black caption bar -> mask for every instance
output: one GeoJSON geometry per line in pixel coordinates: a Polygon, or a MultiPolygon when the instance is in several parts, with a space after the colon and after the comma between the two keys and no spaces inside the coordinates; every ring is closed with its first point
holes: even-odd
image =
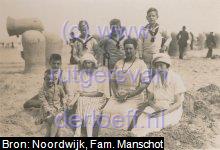
{"type": "Polygon", "coordinates": [[[88,150],[97,149],[147,149],[164,149],[164,138],[162,137],[138,137],[140,138],[134,137],[100,137],[86,138],[61,137],[52,138],[34,137],[1,137],[0,140],[1,149],[71,149],[75,150],[82,149],[88,150]]]}

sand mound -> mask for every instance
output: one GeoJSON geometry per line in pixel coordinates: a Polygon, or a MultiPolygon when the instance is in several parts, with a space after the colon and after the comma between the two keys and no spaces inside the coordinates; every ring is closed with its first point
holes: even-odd
{"type": "Polygon", "coordinates": [[[217,86],[213,84],[211,84],[205,87],[203,87],[197,90],[200,92],[205,93],[220,92],[220,88],[217,86]]]}
{"type": "Polygon", "coordinates": [[[202,148],[202,147],[206,141],[207,136],[208,136],[205,132],[203,127],[201,126],[195,126],[194,124],[182,123],[176,126],[170,127],[160,131],[161,132],[152,133],[148,136],[163,136],[165,139],[165,143],[166,149],[187,149],[198,148],[198,149],[202,148]]]}
{"type": "Polygon", "coordinates": [[[45,129],[45,125],[40,126],[35,124],[35,120],[39,113],[39,110],[35,109],[35,110],[33,109],[28,111],[22,110],[12,115],[10,115],[1,119],[0,122],[1,125],[7,128],[1,128],[1,133],[7,133],[9,134],[5,136],[18,136],[17,133],[22,133],[18,135],[20,136],[34,136],[32,135],[39,136],[44,136],[46,130],[45,129]],[[8,129],[10,129],[10,132],[6,132],[4,131],[8,129]]]}
{"type": "Polygon", "coordinates": [[[165,141],[166,149],[198,149],[203,148],[205,147],[207,143],[211,143],[213,138],[215,134],[215,127],[216,129],[215,119],[216,119],[214,114],[216,114],[218,110],[214,104],[218,103],[220,102],[215,100],[219,99],[220,88],[218,86],[211,84],[211,85],[201,88],[197,91],[190,91],[185,94],[185,100],[183,104],[184,113],[180,122],[180,123],[175,126],[167,128],[164,129],[158,132],[152,133],[148,136],[161,136],[165,137],[165,141]],[[190,112],[190,105],[192,105],[193,103],[193,111],[190,112]]]}
{"type": "Polygon", "coordinates": [[[220,88],[217,86],[212,84],[206,87],[201,88],[197,91],[200,93],[196,94],[203,98],[203,100],[207,102],[207,101],[212,104],[216,104],[216,107],[220,102],[220,88]]]}

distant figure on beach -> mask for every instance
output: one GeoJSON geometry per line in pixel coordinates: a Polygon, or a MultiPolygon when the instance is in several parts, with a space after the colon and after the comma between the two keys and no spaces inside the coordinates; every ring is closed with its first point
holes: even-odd
{"type": "Polygon", "coordinates": [[[209,32],[211,33],[208,35],[207,34],[206,42],[208,49],[207,55],[206,58],[211,58],[212,57],[213,49],[216,45],[215,38],[213,34],[213,32],[209,32]]]}
{"type": "Polygon", "coordinates": [[[2,47],[4,47],[4,42],[1,42],[2,47]]]}
{"type": "Polygon", "coordinates": [[[190,32],[191,39],[190,44],[190,49],[193,50],[194,44],[194,36],[192,32],[190,32]]]}
{"type": "Polygon", "coordinates": [[[187,47],[187,42],[189,38],[188,31],[187,33],[186,28],[187,27],[183,26],[181,31],[179,32],[177,36],[179,48],[179,54],[180,52],[179,56],[180,60],[181,58],[182,60],[187,47]]]}
{"type": "Polygon", "coordinates": [[[203,50],[205,46],[205,40],[206,38],[204,33],[199,33],[198,37],[197,38],[197,42],[198,50],[203,50]]]}

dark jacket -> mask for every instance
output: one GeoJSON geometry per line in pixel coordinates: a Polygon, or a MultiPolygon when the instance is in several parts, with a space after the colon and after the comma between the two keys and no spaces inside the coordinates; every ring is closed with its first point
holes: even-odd
{"type": "Polygon", "coordinates": [[[186,31],[180,31],[177,36],[179,46],[184,47],[188,46],[187,45],[187,41],[189,38],[188,32],[186,31]]]}
{"type": "Polygon", "coordinates": [[[208,48],[212,48],[216,46],[216,44],[214,36],[211,34],[209,34],[206,39],[206,43],[208,48]]]}

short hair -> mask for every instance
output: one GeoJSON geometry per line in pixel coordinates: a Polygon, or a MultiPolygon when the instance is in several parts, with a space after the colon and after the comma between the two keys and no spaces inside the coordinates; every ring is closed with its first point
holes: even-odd
{"type": "Polygon", "coordinates": [[[49,59],[50,63],[52,61],[61,61],[61,55],[59,54],[51,54],[50,57],[50,61],[49,59]]]}
{"type": "Polygon", "coordinates": [[[128,38],[124,41],[123,46],[124,44],[124,48],[126,44],[133,44],[135,49],[136,49],[138,44],[137,39],[133,38],[128,38]]]}
{"type": "Polygon", "coordinates": [[[110,22],[110,26],[116,25],[120,25],[121,27],[121,21],[118,19],[112,19],[110,22]]]}
{"type": "Polygon", "coordinates": [[[154,11],[155,12],[156,12],[157,17],[158,15],[158,10],[156,8],[152,7],[148,9],[147,14],[148,16],[149,13],[154,11]]]}
{"type": "Polygon", "coordinates": [[[78,26],[79,30],[80,28],[84,23],[87,27],[88,29],[89,27],[89,25],[87,21],[85,20],[80,20],[78,26]]]}

